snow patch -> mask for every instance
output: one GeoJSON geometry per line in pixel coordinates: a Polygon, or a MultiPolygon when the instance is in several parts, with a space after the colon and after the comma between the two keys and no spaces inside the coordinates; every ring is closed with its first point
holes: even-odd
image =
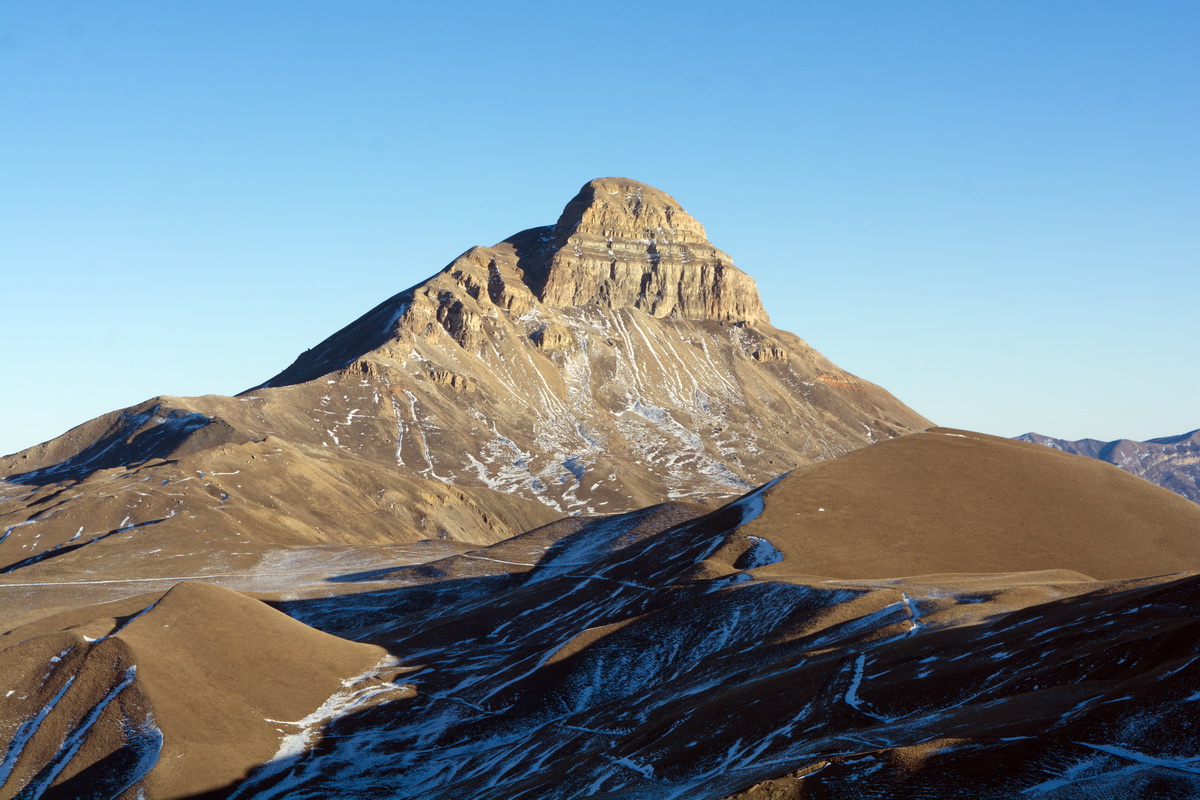
{"type": "Polygon", "coordinates": [[[784,558],[784,554],[767,539],[750,535],[749,539],[752,543],[750,548],[738,558],[737,566],[741,569],[752,569],[782,562],[784,558]]]}

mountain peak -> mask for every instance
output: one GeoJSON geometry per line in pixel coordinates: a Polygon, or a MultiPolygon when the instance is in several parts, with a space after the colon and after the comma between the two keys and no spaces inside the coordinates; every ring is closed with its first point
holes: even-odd
{"type": "Polygon", "coordinates": [[[533,257],[521,259],[527,282],[543,303],[557,307],[596,305],[612,308],[636,308],[653,316],[726,321],[768,322],[754,281],[735,266],[729,256],[709,243],[703,226],[671,196],[651,186],[627,178],[609,177],[589,181],[567,205],[555,226],[541,230],[548,245],[533,257]]]}
{"type": "Polygon", "coordinates": [[[579,230],[605,235],[620,234],[627,237],[630,233],[641,234],[641,238],[707,242],[706,233],[702,225],[683,209],[673,197],[649,185],[628,178],[608,177],[589,180],[566,206],[555,227],[556,232],[571,232],[579,230]]]}

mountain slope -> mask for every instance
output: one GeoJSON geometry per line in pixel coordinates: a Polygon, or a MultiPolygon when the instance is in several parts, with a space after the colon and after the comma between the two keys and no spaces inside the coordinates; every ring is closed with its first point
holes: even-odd
{"type": "Polygon", "coordinates": [[[68,611],[0,637],[0,662],[23,664],[14,684],[23,704],[0,722],[0,743],[22,768],[0,786],[14,792],[39,765],[62,762],[78,770],[103,755],[112,784],[151,800],[214,785],[199,764],[213,757],[227,776],[257,757],[261,765],[228,789],[236,798],[485,797],[506,800],[590,798],[835,798],[1188,797],[1200,790],[1194,763],[1200,689],[1200,508],[1109,466],[998,437],[941,429],[890,441],[784,476],[714,511],[675,504],[599,519],[571,518],[491,546],[414,564],[343,574],[329,587],[258,596],[293,619],[228,590],[185,584],[172,592],[68,611]],[[65,759],[72,721],[111,695],[135,666],[138,692],[98,729],[112,732],[65,759]],[[87,678],[100,662],[96,648],[126,647],[99,682],[87,678]],[[207,702],[220,721],[187,725],[185,710],[207,702]],[[935,575],[876,574],[876,564],[888,559],[935,575]],[[981,533],[959,549],[953,539],[964,522],[981,533]],[[92,694],[69,688],[59,706],[52,701],[71,675],[92,694]],[[990,562],[1034,571],[979,574],[990,562]],[[1130,524],[1148,513],[1156,538],[1130,524]],[[818,514],[841,514],[841,522],[820,530],[818,514]],[[876,532],[872,522],[891,517],[904,524],[876,532]],[[1094,517],[1061,512],[1072,506],[1097,508],[1094,517]],[[1189,570],[1151,579],[1142,571],[1189,570]],[[221,748],[245,740],[232,759],[221,748]],[[1120,579],[1093,581],[1081,569],[1120,579]],[[202,676],[155,683],[153,676],[202,676]],[[319,679],[296,690],[310,669],[319,679]],[[921,535],[898,543],[904,528],[921,535]],[[227,683],[227,697],[208,693],[227,683]]]}
{"type": "Polygon", "coordinates": [[[299,747],[308,733],[304,720],[335,697],[346,703],[410,696],[413,692],[391,682],[397,667],[384,649],[320,633],[236,592],[205,584],[182,583],[165,593],[77,611],[0,636],[0,664],[12,691],[0,714],[0,739],[8,746],[0,772],[0,797],[114,797],[123,796],[180,797],[225,788],[277,754],[293,734],[299,747]]]}
{"type": "Polygon", "coordinates": [[[1185,434],[1142,441],[1124,439],[1106,442],[1090,439],[1072,441],[1054,438],[1035,433],[1027,433],[1015,438],[1075,454],[1108,462],[1130,473],[1176,493],[1196,503],[1200,503],[1200,429],[1185,434]]]}

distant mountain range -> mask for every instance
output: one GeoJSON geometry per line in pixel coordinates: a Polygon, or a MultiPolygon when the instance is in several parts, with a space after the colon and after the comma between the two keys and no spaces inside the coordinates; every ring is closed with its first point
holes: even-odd
{"type": "Polygon", "coordinates": [[[302,355],[290,367],[238,397],[156,398],[88,422],[0,464],[0,799],[405,798],[412,800],[881,800],[885,798],[1149,798],[1200,797],[1200,506],[1105,463],[1020,441],[936,427],[885,391],[838,368],[797,337],[772,327],[754,286],[671,196],[633,180],[610,177],[588,182],[553,224],[467,251],[434,277],[395,295],[302,355]]]}
{"type": "Polygon", "coordinates": [[[1027,433],[1015,438],[1104,461],[1200,504],[1200,429],[1180,435],[1140,441],[1125,439],[1104,442],[1095,439],[1067,440],[1050,437],[1035,433],[1027,433]]]}

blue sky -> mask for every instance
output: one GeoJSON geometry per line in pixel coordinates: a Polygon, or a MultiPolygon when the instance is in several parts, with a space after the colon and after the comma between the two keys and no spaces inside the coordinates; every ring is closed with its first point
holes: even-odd
{"type": "Polygon", "coordinates": [[[707,226],[712,241],[757,279],[773,321],[941,424],[1012,436],[1030,430],[1071,438],[1147,438],[1200,428],[1196,306],[1200,283],[1200,5],[1194,2],[787,2],[742,6],[706,2],[510,3],[288,2],[102,3],[6,1],[0,4],[0,257],[5,341],[0,353],[0,453],[34,445],[94,416],[160,394],[236,393],[278,372],[298,354],[382,300],[434,273],[464,249],[552,220],[581,184],[594,177],[623,174],[667,190],[707,226]]]}

